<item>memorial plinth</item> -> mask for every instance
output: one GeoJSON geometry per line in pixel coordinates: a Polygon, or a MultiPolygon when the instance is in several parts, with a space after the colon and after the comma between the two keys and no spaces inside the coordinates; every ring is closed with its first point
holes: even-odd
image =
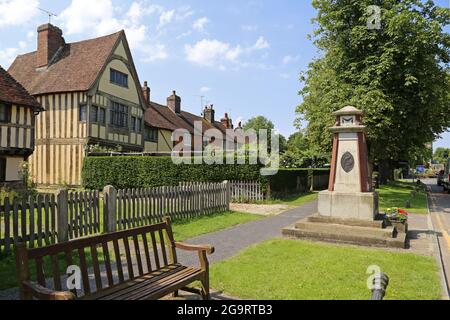
{"type": "Polygon", "coordinates": [[[318,211],[317,215],[301,221],[283,230],[283,234],[287,236],[356,244],[396,247],[405,247],[405,236],[397,233],[397,229],[390,227],[386,229],[384,221],[377,221],[378,211],[378,194],[372,190],[372,186],[369,169],[366,136],[366,128],[362,123],[363,112],[350,105],[334,113],[337,122],[330,129],[333,134],[333,147],[329,186],[328,190],[319,193],[318,211]]]}

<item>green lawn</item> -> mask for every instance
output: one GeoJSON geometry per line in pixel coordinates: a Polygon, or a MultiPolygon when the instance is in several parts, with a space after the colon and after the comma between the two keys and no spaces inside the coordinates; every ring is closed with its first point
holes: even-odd
{"type": "Polygon", "coordinates": [[[283,239],[274,239],[249,248],[233,258],[213,265],[210,272],[211,278],[211,287],[217,290],[223,290],[225,294],[245,299],[294,300],[370,300],[371,293],[366,284],[368,276],[365,272],[370,265],[378,265],[390,278],[390,282],[387,292],[386,299],[441,299],[441,289],[438,272],[438,268],[433,258],[403,253],[395,253],[374,249],[366,249],[344,246],[321,244],[303,241],[283,239]]]}
{"type": "Polygon", "coordinates": [[[379,205],[381,214],[386,208],[393,207],[398,207],[406,209],[406,205],[407,200],[411,200],[411,208],[407,209],[408,212],[422,214],[428,214],[427,203],[427,197],[426,192],[422,191],[418,192],[415,198],[412,198],[411,193],[415,188],[415,184],[406,182],[396,181],[390,183],[387,185],[383,185],[377,190],[379,193],[379,205]]]}
{"type": "Polygon", "coordinates": [[[174,221],[173,228],[174,236],[176,241],[183,241],[201,235],[217,231],[248,222],[258,220],[263,218],[263,216],[245,213],[235,212],[227,212],[225,213],[217,214],[209,216],[197,217],[192,219],[179,221],[174,221]]]}
{"type": "Polygon", "coordinates": [[[266,200],[261,204],[282,204],[292,206],[299,206],[311,201],[317,200],[318,198],[318,194],[317,192],[311,193],[305,193],[293,195],[285,196],[281,198],[276,198],[272,199],[266,200]]]}
{"type": "MultiPolygon", "coordinates": [[[[213,232],[240,224],[265,218],[262,216],[237,212],[226,212],[207,216],[198,217],[186,220],[175,221],[173,224],[173,228],[174,236],[177,241],[183,241],[204,234],[213,232]]],[[[0,256],[0,290],[2,290],[17,286],[15,267],[15,259],[13,254],[6,256],[0,256]]],[[[44,270],[51,270],[51,262],[44,259],[44,270]]],[[[91,256],[90,252],[86,251],[87,264],[91,266],[91,256]]],[[[61,269],[60,272],[64,273],[64,258],[62,255],[60,265],[61,269]]],[[[32,265],[31,269],[33,278],[35,273],[35,269],[32,265]]],[[[74,263],[77,264],[77,258],[74,254],[74,263]]],[[[103,255],[99,255],[100,262],[103,258],[103,255]]]]}

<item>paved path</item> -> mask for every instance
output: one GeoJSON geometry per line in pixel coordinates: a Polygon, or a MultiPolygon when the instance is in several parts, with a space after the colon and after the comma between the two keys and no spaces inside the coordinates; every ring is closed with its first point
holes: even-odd
{"type": "Polygon", "coordinates": [[[431,220],[437,237],[438,255],[438,259],[440,259],[443,265],[443,275],[446,282],[447,290],[447,299],[448,297],[448,292],[450,288],[450,194],[444,193],[442,187],[437,186],[436,179],[428,179],[424,181],[428,186],[430,191],[430,199],[429,203],[431,215],[431,220]]]}
{"type": "MultiPolygon", "coordinates": [[[[282,228],[317,212],[317,200],[293,209],[291,209],[277,216],[273,216],[260,220],[251,222],[213,233],[208,234],[185,241],[192,244],[207,244],[215,246],[216,251],[209,259],[210,263],[214,263],[226,259],[235,255],[247,247],[275,237],[281,236],[281,232],[282,228]]],[[[179,262],[189,265],[198,265],[198,255],[195,253],[189,253],[178,250],[177,252],[179,262]]],[[[0,300],[13,300],[18,299],[18,292],[17,288],[12,288],[4,291],[0,291],[0,300]]]]}
{"type": "MultiPolygon", "coordinates": [[[[281,229],[297,221],[313,214],[317,212],[317,201],[315,201],[287,211],[277,216],[273,216],[260,220],[236,226],[232,228],[201,236],[187,241],[192,244],[209,244],[215,246],[216,252],[210,258],[211,263],[217,262],[234,256],[242,250],[247,247],[275,237],[281,236],[281,229]]],[[[190,264],[197,264],[198,258],[196,254],[189,254],[179,251],[178,257],[180,262],[190,264]]]]}

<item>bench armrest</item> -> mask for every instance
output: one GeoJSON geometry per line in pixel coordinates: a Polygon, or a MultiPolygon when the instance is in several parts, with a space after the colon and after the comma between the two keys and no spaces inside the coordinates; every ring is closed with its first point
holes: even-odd
{"type": "Polygon", "coordinates": [[[69,291],[64,292],[60,291],[54,291],[50,289],[44,287],[38,284],[28,281],[23,281],[23,289],[27,291],[34,297],[40,300],[72,300],[76,299],[75,295],[69,291]]]}
{"type": "Polygon", "coordinates": [[[195,251],[199,252],[204,251],[208,254],[210,255],[214,253],[215,249],[213,246],[205,245],[193,245],[179,242],[175,242],[175,247],[182,250],[189,251],[195,251]]]}

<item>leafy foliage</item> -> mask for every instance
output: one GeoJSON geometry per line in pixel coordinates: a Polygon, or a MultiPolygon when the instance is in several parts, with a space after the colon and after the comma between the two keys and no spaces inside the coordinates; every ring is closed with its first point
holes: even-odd
{"type": "Polygon", "coordinates": [[[177,165],[173,163],[171,157],[85,157],[82,173],[83,186],[88,189],[94,189],[101,190],[107,185],[112,185],[120,189],[178,185],[179,182],[188,181],[213,182],[221,182],[225,180],[245,180],[260,181],[265,185],[267,182],[267,178],[260,175],[260,165],[243,164],[236,164],[232,165],[222,164],[208,165],[204,164],[196,165],[189,165],[185,164],[177,165]]]}
{"type": "Polygon", "coordinates": [[[314,0],[312,5],[319,11],[315,21],[318,25],[315,35],[315,43],[322,53],[322,57],[311,63],[307,72],[301,76],[304,86],[300,92],[304,102],[296,109],[300,116],[296,123],[306,120],[307,124],[305,137],[308,144],[308,149],[317,154],[329,153],[331,149],[331,135],[327,128],[334,124],[333,112],[347,105],[353,105],[365,111],[365,123],[368,127],[369,147],[371,158],[376,161],[393,160],[408,160],[418,154],[417,149],[423,149],[426,144],[432,141],[450,125],[450,76],[449,69],[450,51],[450,35],[442,30],[450,21],[450,9],[438,7],[431,1],[409,0],[362,0],[358,1],[314,0]],[[368,5],[377,5],[382,9],[381,30],[372,30],[366,27],[369,16],[367,9],[368,5]]]}
{"type": "Polygon", "coordinates": [[[433,160],[435,160],[439,162],[441,164],[446,164],[450,156],[450,148],[437,148],[434,153],[433,156],[433,160]]]}

